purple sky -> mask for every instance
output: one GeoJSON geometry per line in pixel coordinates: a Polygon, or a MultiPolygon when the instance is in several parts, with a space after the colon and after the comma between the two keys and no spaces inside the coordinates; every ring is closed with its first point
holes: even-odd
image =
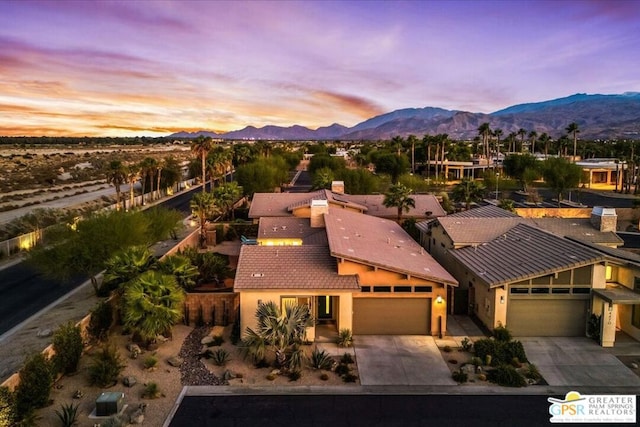
{"type": "Polygon", "coordinates": [[[128,1],[116,2],[0,1],[0,135],[51,135],[162,136],[178,130],[233,130],[251,126],[299,124],[313,128],[338,122],[349,127],[373,116],[401,108],[432,106],[488,113],[514,104],[552,99],[576,93],[617,93],[640,90],[640,1],[382,1],[316,2],[128,1]]]}

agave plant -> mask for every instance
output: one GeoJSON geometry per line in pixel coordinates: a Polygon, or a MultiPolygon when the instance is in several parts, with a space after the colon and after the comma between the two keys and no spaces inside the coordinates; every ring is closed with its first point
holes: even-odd
{"type": "Polygon", "coordinates": [[[78,425],[78,409],[79,405],[69,404],[62,404],[60,410],[61,411],[55,410],[56,415],[60,421],[62,427],[70,427],[78,425]]]}
{"type": "Polygon", "coordinates": [[[333,369],[334,362],[330,355],[323,350],[319,350],[316,346],[312,351],[310,360],[311,362],[311,366],[316,369],[329,370],[333,369]]]}

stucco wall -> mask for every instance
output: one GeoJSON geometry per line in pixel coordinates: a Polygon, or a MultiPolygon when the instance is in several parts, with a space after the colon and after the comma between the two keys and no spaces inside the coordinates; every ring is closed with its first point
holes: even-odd
{"type": "Polygon", "coordinates": [[[188,310],[189,324],[192,325],[196,323],[201,309],[204,322],[213,325],[224,325],[231,324],[235,321],[239,306],[239,298],[237,293],[227,292],[229,293],[217,293],[212,292],[208,293],[188,293],[183,306],[188,310]],[[215,320],[213,317],[215,313],[215,320]]]}

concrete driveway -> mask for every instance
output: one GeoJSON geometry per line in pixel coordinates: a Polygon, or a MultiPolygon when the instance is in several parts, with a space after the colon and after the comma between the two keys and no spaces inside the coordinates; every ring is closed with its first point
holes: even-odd
{"type": "Polygon", "coordinates": [[[534,363],[550,386],[591,386],[595,387],[622,386],[640,387],[640,379],[612,354],[589,338],[573,337],[523,337],[525,338],[516,338],[523,343],[529,361],[534,363]]]}
{"type": "Polygon", "coordinates": [[[354,337],[354,345],[361,385],[456,385],[456,382],[452,380],[450,371],[442,357],[433,337],[429,336],[421,336],[359,335],[354,337]]]}

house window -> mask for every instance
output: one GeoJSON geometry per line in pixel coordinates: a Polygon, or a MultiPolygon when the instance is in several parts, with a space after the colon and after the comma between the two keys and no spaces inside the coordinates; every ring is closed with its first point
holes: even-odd
{"type": "Polygon", "coordinates": [[[411,292],[412,290],[411,286],[395,286],[394,288],[394,292],[411,292]]]}
{"type": "Polygon", "coordinates": [[[510,293],[513,294],[528,294],[529,292],[529,288],[510,287],[510,293]]]}
{"type": "Polygon", "coordinates": [[[362,292],[371,292],[371,287],[369,286],[362,286],[362,292]]]}
{"type": "Polygon", "coordinates": [[[590,292],[590,288],[588,287],[575,287],[572,289],[572,293],[575,294],[589,294],[590,292]]]}
{"type": "Polygon", "coordinates": [[[281,310],[286,312],[286,308],[290,306],[308,305],[310,312],[312,307],[311,302],[311,297],[306,296],[304,297],[281,297],[281,310]]]}
{"type": "Polygon", "coordinates": [[[391,292],[391,287],[389,286],[374,286],[373,290],[375,291],[373,292],[391,292]]]}
{"type": "Polygon", "coordinates": [[[415,292],[421,292],[428,293],[432,292],[432,287],[430,286],[415,286],[415,292]]]}
{"type": "Polygon", "coordinates": [[[547,287],[532,287],[531,289],[531,293],[534,294],[548,294],[549,292],[549,288],[547,287]]]}
{"type": "Polygon", "coordinates": [[[555,294],[569,294],[570,292],[570,288],[552,288],[552,293],[555,294]]]}

